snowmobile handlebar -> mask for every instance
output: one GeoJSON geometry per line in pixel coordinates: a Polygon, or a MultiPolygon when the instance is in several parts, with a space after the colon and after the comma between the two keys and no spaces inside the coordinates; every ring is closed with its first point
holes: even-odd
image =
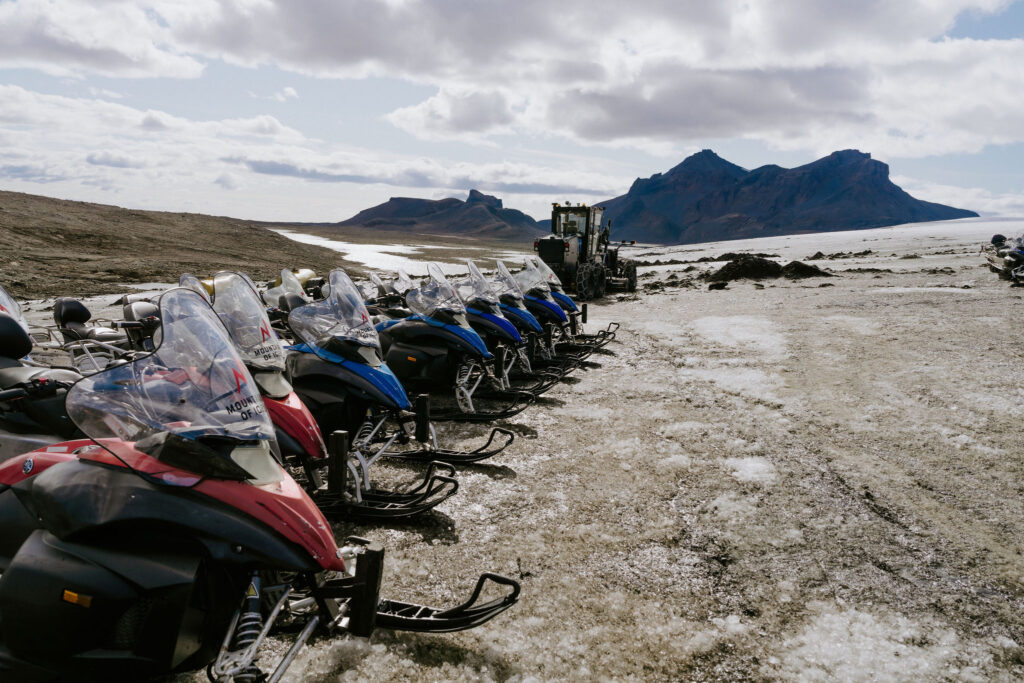
{"type": "Polygon", "coordinates": [[[28,392],[22,388],[14,388],[16,389],[11,389],[0,391],[0,401],[8,401],[20,399],[28,396],[28,392]]]}

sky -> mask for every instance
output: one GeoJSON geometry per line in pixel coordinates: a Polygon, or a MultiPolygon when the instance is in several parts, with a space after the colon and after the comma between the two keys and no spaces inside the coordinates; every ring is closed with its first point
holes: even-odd
{"type": "Polygon", "coordinates": [[[748,170],[767,164],[796,167],[840,149],[858,149],[889,165],[893,181],[918,198],[969,208],[986,215],[1024,216],[1024,3],[1001,0],[617,0],[152,0],[0,0],[0,189],[136,208],[200,213],[279,221],[339,221],[391,197],[462,198],[473,188],[501,197],[505,205],[545,219],[553,201],[596,202],[626,193],[634,179],[665,171],[705,148],[748,170]]]}

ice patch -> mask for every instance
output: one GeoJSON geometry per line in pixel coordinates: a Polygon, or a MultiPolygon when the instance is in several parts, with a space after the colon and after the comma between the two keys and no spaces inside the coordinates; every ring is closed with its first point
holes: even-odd
{"type": "Polygon", "coordinates": [[[786,355],[786,341],[784,336],[776,331],[772,322],[767,319],[749,316],[712,316],[695,319],[690,324],[699,335],[724,346],[735,348],[745,347],[755,351],[761,356],[777,358],[786,355]]]}
{"type": "Polygon", "coordinates": [[[756,513],[756,499],[741,496],[733,492],[728,492],[719,496],[707,504],[707,509],[712,512],[718,517],[724,520],[736,523],[742,522],[756,513]]]}
{"type": "Polygon", "coordinates": [[[779,402],[776,391],[781,389],[783,384],[780,377],[752,368],[719,367],[721,368],[688,368],[680,370],[679,376],[682,381],[688,381],[699,380],[713,382],[728,391],[745,395],[755,398],[775,402],[779,402]]]}
{"type": "Polygon", "coordinates": [[[781,655],[768,660],[775,668],[764,667],[761,672],[771,678],[805,681],[841,680],[846,681],[890,681],[935,680],[967,671],[950,670],[960,644],[955,633],[949,629],[926,627],[898,614],[887,612],[875,614],[854,610],[824,612],[812,619],[801,634],[784,642],[781,655]]]}
{"type": "Polygon", "coordinates": [[[739,458],[727,458],[724,463],[733,477],[739,481],[767,484],[774,482],[778,476],[774,465],[765,458],[758,456],[739,458]]]}
{"type": "Polygon", "coordinates": [[[979,290],[969,289],[964,289],[957,287],[879,287],[877,288],[869,288],[865,292],[888,293],[907,293],[930,292],[950,293],[973,294],[979,293],[979,290]]]}
{"type": "Polygon", "coordinates": [[[705,432],[709,426],[704,423],[692,421],[685,421],[663,426],[658,429],[658,434],[663,437],[669,438],[678,437],[687,437],[692,436],[696,432],[705,432]]]}

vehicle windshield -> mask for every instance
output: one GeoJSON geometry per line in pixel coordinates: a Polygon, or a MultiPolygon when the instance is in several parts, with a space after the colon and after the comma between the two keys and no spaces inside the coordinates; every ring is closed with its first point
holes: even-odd
{"type": "Polygon", "coordinates": [[[294,294],[299,296],[305,301],[309,300],[301,283],[297,277],[291,270],[286,268],[281,270],[281,284],[271,288],[264,292],[262,297],[268,306],[278,306],[280,296],[287,294],[294,294]]]}
{"type": "Polygon", "coordinates": [[[436,263],[428,263],[428,280],[418,288],[406,292],[406,301],[410,310],[425,317],[431,317],[442,311],[455,315],[460,314],[465,314],[466,310],[464,305],[453,287],[436,263]]]}
{"type": "Polygon", "coordinates": [[[272,328],[264,306],[256,292],[242,274],[234,272],[220,272],[213,279],[214,292],[213,307],[234,341],[237,349],[247,365],[257,370],[285,370],[285,354],[278,338],[272,328]]]}
{"type": "Polygon", "coordinates": [[[492,281],[492,289],[499,298],[504,297],[509,297],[515,302],[514,305],[518,307],[525,307],[523,303],[524,295],[518,283],[502,261],[499,259],[496,263],[497,269],[494,277],[492,281]]]}
{"type": "Polygon", "coordinates": [[[414,289],[416,285],[414,283],[411,277],[401,268],[397,270],[397,278],[390,283],[393,290],[399,294],[404,294],[410,290],[414,289]]]}
{"type": "Polygon", "coordinates": [[[163,294],[159,302],[161,326],[155,335],[156,351],[130,362],[111,366],[74,384],[66,396],[66,412],[78,427],[92,439],[112,438],[135,443],[135,447],[174,467],[206,476],[250,480],[257,484],[279,481],[284,475],[270,452],[276,450],[274,427],[266,411],[258,389],[216,313],[196,292],[178,287],[163,294]]]}
{"type": "Polygon", "coordinates": [[[548,284],[547,278],[536,266],[532,264],[530,259],[526,259],[524,265],[524,269],[515,274],[515,278],[522,291],[533,296],[539,296],[539,298],[550,298],[550,288],[548,284]]]}
{"type": "Polygon", "coordinates": [[[565,292],[560,279],[548,265],[543,260],[536,256],[532,257],[527,257],[526,262],[528,266],[532,265],[540,274],[544,276],[551,291],[560,292],[565,292]]]}
{"type": "Polygon", "coordinates": [[[498,297],[492,289],[490,284],[472,260],[466,260],[469,271],[468,277],[455,283],[455,287],[461,299],[468,305],[478,300],[497,306],[499,302],[498,297]]]}
{"type": "Polygon", "coordinates": [[[209,303],[211,302],[210,294],[206,288],[196,276],[187,273],[180,276],[178,286],[186,288],[196,292],[199,294],[209,303]]]}
{"type": "Polygon", "coordinates": [[[380,350],[379,338],[359,291],[343,269],[334,269],[329,275],[330,292],[326,298],[295,309],[289,315],[288,324],[298,337],[315,349],[331,351],[334,341],[351,341],[361,346],[380,350]]]}
{"type": "Polygon", "coordinates": [[[0,288],[0,311],[7,314],[13,318],[28,332],[28,325],[23,316],[20,305],[14,299],[1,285],[0,288]]]}

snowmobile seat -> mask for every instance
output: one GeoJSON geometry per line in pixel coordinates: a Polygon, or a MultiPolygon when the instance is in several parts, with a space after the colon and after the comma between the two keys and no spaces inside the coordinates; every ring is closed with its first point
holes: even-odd
{"type": "Polygon", "coordinates": [[[294,293],[286,293],[279,296],[278,305],[279,309],[285,312],[289,312],[306,304],[306,302],[302,297],[294,293]]]}
{"type": "Polygon", "coordinates": [[[20,366],[20,359],[31,353],[33,344],[31,339],[20,323],[11,316],[0,312],[0,367],[7,367],[20,366]]]}
{"type": "Polygon", "coordinates": [[[125,339],[124,335],[110,328],[85,325],[91,318],[91,313],[83,303],[75,299],[67,297],[57,298],[53,306],[53,317],[66,342],[85,340],[92,340],[110,343],[120,342],[125,339]]]}
{"type": "Polygon", "coordinates": [[[44,368],[18,365],[18,366],[0,368],[0,390],[10,389],[33,380],[39,380],[43,379],[71,383],[78,381],[82,376],[78,373],[70,370],[55,368],[44,368]]]}

